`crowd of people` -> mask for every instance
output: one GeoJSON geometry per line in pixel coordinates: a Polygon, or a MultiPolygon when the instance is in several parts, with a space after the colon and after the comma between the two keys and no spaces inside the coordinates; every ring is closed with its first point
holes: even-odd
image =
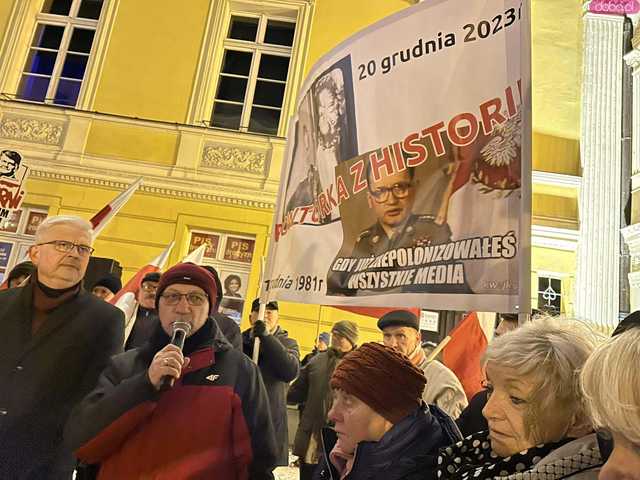
{"type": "Polygon", "coordinates": [[[419,319],[408,310],[393,310],[379,318],[380,342],[361,343],[358,324],[345,320],[336,322],[328,332],[320,333],[315,349],[301,361],[299,345],[280,325],[278,302],[266,303],[264,318],[259,318],[260,301],[253,301],[248,329],[241,333],[237,323],[217,311],[225,288],[215,269],[184,262],[144,277],[136,295],[137,307],[128,317],[110,302],[122,286],[118,277],[106,276],[86,291],[82,283],[92,251],[92,224],[75,216],[60,216],[47,218],[38,228],[28,261],[10,272],[7,290],[0,292],[0,385],[0,479],[169,479],[274,479],[274,468],[289,464],[288,405],[297,405],[300,415],[291,453],[297,456],[301,480],[560,479],[640,480],[640,377],[634,368],[640,363],[640,313],[631,314],[607,339],[579,320],[538,315],[522,325],[508,315],[502,318],[481,362],[486,376],[483,390],[469,400],[457,376],[423,349],[419,319]],[[183,343],[173,340],[177,330],[187,333],[183,343]]]}

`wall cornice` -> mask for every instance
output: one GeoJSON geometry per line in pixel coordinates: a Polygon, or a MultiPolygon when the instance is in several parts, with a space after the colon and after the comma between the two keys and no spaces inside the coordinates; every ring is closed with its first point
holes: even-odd
{"type": "MultiPolygon", "coordinates": [[[[275,206],[275,196],[263,195],[251,197],[246,190],[242,191],[216,189],[216,193],[212,193],[199,182],[189,182],[181,181],[179,185],[172,179],[151,178],[145,177],[144,184],[139,188],[140,192],[164,197],[210,203],[221,204],[267,210],[273,210],[275,206]]],[[[120,190],[125,190],[134,180],[133,176],[129,179],[90,172],[81,173],[60,171],[60,169],[47,169],[36,166],[31,168],[30,177],[34,179],[53,181],[77,185],[83,185],[120,190]]]]}

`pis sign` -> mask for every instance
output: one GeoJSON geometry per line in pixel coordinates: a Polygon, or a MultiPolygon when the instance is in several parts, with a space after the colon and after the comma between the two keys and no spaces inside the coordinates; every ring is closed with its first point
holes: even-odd
{"type": "Polygon", "coordinates": [[[589,12],[598,14],[621,15],[625,15],[634,14],[640,12],[640,0],[592,0],[589,5],[588,10],[589,12]]]}

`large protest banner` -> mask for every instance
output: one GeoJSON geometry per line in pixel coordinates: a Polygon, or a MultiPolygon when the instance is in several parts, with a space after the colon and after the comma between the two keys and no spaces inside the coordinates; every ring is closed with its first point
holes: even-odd
{"type": "Polygon", "coordinates": [[[524,312],[530,309],[530,107],[529,0],[476,0],[469,2],[444,0],[419,3],[373,25],[336,47],[313,67],[301,90],[295,117],[291,121],[265,282],[268,297],[283,300],[330,305],[406,306],[439,309],[524,312]]]}

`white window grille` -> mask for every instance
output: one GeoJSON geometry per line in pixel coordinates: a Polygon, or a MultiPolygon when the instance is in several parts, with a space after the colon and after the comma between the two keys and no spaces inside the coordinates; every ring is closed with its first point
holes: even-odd
{"type": "Polygon", "coordinates": [[[47,103],[74,107],[76,105],[91,53],[103,5],[103,0],[45,0],[41,11],[37,16],[35,28],[26,62],[21,76],[17,91],[17,97],[24,100],[42,103],[47,103]]]}

